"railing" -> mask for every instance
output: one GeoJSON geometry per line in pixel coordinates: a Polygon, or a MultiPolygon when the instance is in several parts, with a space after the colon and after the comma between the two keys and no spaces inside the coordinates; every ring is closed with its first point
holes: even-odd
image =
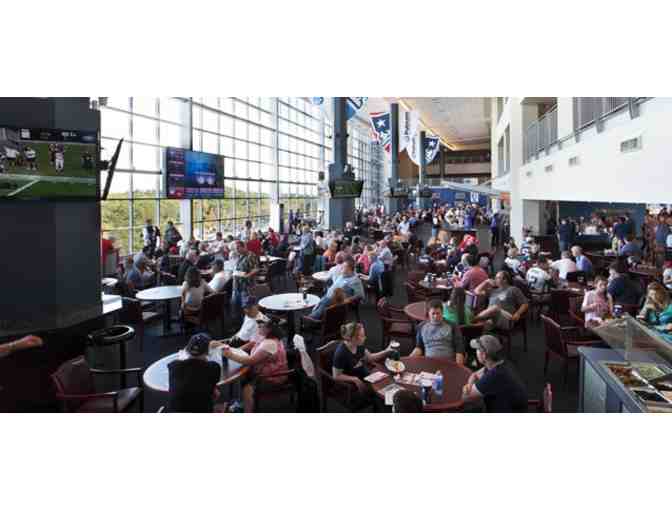
{"type": "Polygon", "coordinates": [[[593,123],[597,120],[618,110],[627,107],[630,98],[626,97],[573,97],[574,105],[574,129],[579,130],[593,123]]]}
{"type": "Polygon", "coordinates": [[[532,157],[536,157],[540,152],[546,150],[558,140],[558,128],[557,105],[549,110],[541,117],[527,128],[524,140],[524,148],[525,162],[529,161],[532,157]]]}

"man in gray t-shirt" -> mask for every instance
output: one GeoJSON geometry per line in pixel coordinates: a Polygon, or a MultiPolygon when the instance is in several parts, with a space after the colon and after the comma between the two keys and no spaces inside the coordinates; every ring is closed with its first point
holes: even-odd
{"type": "Polygon", "coordinates": [[[443,357],[447,357],[453,359],[459,364],[464,364],[464,343],[460,328],[443,320],[443,303],[437,299],[429,303],[429,320],[421,323],[417,330],[416,339],[416,346],[410,356],[443,357]]]}
{"type": "Polygon", "coordinates": [[[500,329],[510,330],[515,323],[524,316],[528,308],[528,300],[520,289],[512,284],[512,278],[510,274],[504,271],[500,271],[496,274],[495,281],[487,280],[482,283],[475,289],[475,293],[482,296],[489,296],[489,306],[474,318],[474,321],[489,321],[490,325],[500,329]]]}

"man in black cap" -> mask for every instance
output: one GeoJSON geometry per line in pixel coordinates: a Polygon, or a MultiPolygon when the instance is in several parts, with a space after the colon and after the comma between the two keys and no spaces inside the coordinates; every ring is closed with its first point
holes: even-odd
{"type": "Polygon", "coordinates": [[[216,386],[220,380],[221,374],[220,366],[216,362],[207,360],[212,338],[204,333],[192,336],[184,351],[190,356],[186,359],[177,359],[168,364],[169,378],[169,399],[168,412],[213,412],[214,401],[220,396],[216,386]]]}
{"type": "Polygon", "coordinates": [[[484,335],[479,338],[473,339],[470,343],[471,347],[476,349],[478,361],[485,367],[472,374],[463,389],[463,398],[465,402],[483,399],[487,412],[527,412],[527,391],[522,381],[511,364],[504,359],[502,346],[497,337],[490,335],[484,335]]]}

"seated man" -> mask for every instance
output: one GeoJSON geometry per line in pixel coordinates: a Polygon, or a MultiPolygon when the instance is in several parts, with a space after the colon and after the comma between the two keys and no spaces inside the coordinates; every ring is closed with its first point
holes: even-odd
{"type": "Polygon", "coordinates": [[[576,264],[571,258],[571,253],[568,251],[563,251],[561,254],[561,259],[554,261],[551,265],[552,269],[558,272],[558,275],[561,280],[567,280],[567,273],[572,272],[576,272],[578,269],[576,264]]]}
{"type": "Polygon", "coordinates": [[[589,258],[583,255],[581,246],[574,246],[571,248],[571,252],[575,260],[578,271],[583,271],[587,275],[593,274],[593,268],[592,263],[589,258]]]}
{"type": "Polygon", "coordinates": [[[517,248],[509,248],[507,253],[507,257],[504,262],[506,266],[510,269],[513,274],[516,275],[521,274],[520,270],[521,262],[518,252],[517,248]]]}
{"type": "Polygon", "coordinates": [[[642,294],[642,290],[637,283],[630,279],[627,274],[628,270],[624,262],[616,261],[610,265],[609,271],[610,273],[607,291],[612,298],[615,305],[638,305],[642,294]]]}
{"type": "Polygon", "coordinates": [[[456,286],[460,287],[472,292],[484,281],[488,279],[488,274],[485,269],[489,263],[489,259],[485,256],[481,258],[478,265],[471,264],[474,262],[473,256],[469,255],[467,259],[468,267],[461,279],[456,282],[456,286]]]}
{"type": "Polygon", "coordinates": [[[242,305],[244,314],[244,318],[243,323],[240,329],[229,341],[233,343],[248,342],[257,335],[258,329],[258,324],[261,322],[268,322],[270,319],[262,313],[259,310],[256,299],[253,297],[248,297],[242,305]]]}
{"type": "Polygon", "coordinates": [[[419,396],[410,390],[399,390],[394,394],[393,401],[392,412],[397,413],[418,413],[423,411],[423,403],[419,396]]]}
{"type": "Polygon", "coordinates": [[[619,252],[619,256],[624,257],[631,257],[637,263],[641,262],[642,254],[641,248],[635,240],[633,235],[629,234],[627,237],[627,241],[622,247],[619,252]]]}
{"type": "Polygon", "coordinates": [[[489,292],[489,306],[474,318],[475,321],[488,321],[488,326],[509,331],[517,321],[522,317],[528,308],[528,301],[522,292],[518,287],[512,285],[512,277],[507,271],[499,271],[496,275],[494,280],[486,280],[474,291],[477,295],[487,296],[489,292]]]}
{"type": "Polygon", "coordinates": [[[443,303],[439,300],[432,300],[429,305],[429,320],[419,325],[416,336],[416,346],[410,356],[443,357],[447,357],[455,360],[458,364],[463,365],[465,358],[464,354],[465,352],[463,338],[460,329],[454,325],[444,320],[443,315],[443,303]]]}
{"type": "Polygon", "coordinates": [[[361,300],[365,300],[365,294],[362,282],[354,270],[355,263],[353,257],[348,257],[343,264],[343,272],[329,288],[325,296],[320,301],[316,307],[315,312],[318,316],[322,316],[324,310],[331,302],[334,291],[338,288],[342,288],[349,297],[353,297],[361,300]]]}
{"type": "Polygon", "coordinates": [[[526,272],[526,280],[531,291],[541,293],[548,289],[549,286],[552,281],[552,278],[548,270],[549,266],[547,260],[544,256],[540,256],[535,259],[533,266],[526,272]]]}
{"type": "Polygon", "coordinates": [[[373,259],[372,263],[369,270],[369,278],[368,283],[375,289],[381,290],[381,283],[382,275],[385,271],[385,265],[381,259],[377,255],[372,255],[373,259]]]}
{"type": "Polygon", "coordinates": [[[491,335],[484,335],[479,338],[472,340],[469,345],[476,350],[478,361],[485,367],[471,375],[463,389],[463,398],[465,402],[474,401],[482,398],[487,412],[527,412],[527,390],[511,363],[504,359],[502,346],[499,340],[491,335]]]}
{"type": "Polygon", "coordinates": [[[214,292],[222,292],[224,289],[228,281],[231,279],[232,275],[230,271],[225,271],[224,266],[225,264],[223,260],[218,258],[219,259],[215,259],[212,265],[213,277],[209,284],[211,288],[214,292]]]}
{"type": "Polygon", "coordinates": [[[345,256],[343,252],[338,252],[335,257],[335,265],[328,271],[329,275],[329,281],[335,282],[342,273],[343,271],[343,263],[345,259],[345,256]]]}
{"type": "Polygon", "coordinates": [[[210,349],[211,339],[207,334],[202,333],[192,336],[185,349],[190,358],[184,359],[177,359],[168,364],[169,380],[169,398],[168,411],[173,412],[213,412],[214,402],[220,395],[216,387],[221,377],[221,369],[217,362],[208,360],[208,354],[210,349]]]}

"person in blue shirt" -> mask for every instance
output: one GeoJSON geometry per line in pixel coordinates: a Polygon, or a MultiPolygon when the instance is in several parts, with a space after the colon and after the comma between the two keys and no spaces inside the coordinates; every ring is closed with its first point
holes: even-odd
{"type": "Polygon", "coordinates": [[[613,226],[613,230],[614,236],[618,238],[621,242],[625,242],[626,238],[628,234],[629,227],[626,223],[625,218],[619,217],[613,226]]]}
{"type": "Polygon", "coordinates": [[[559,227],[558,228],[558,235],[559,245],[560,251],[567,251],[571,245],[573,238],[573,231],[572,227],[566,219],[562,219],[559,227]]]}
{"type": "Polygon", "coordinates": [[[609,270],[610,274],[607,292],[612,297],[614,304],[623,305],[635,305],[639,304],[642,292],[638,285],[627,276],[627,268],[622,261],[615,261],[610,266],[609,270]]]}
{"type": "Polygon", "coordinates": [[[363,285],[359,277],[355,272],[355,263],[353,257],[347,257],[343,264],[343,270],[341,274],[328,289],[326,294],[320,301],[313,312],[317,317],[322,316],[324,309],[330,305],[332,300],[333,294],[337,288],[343,289],[348,297],[358,298],[364,301],[365,295],[363,285]]]}
{"type": "Polygon", "coordinates": [[[625,245],[621,248],[619,252],[619,256],[626,257],[631,257],[636,262],[640,262],[642,257],[642,252],[640,247],[635,241],[633,236],[629,234],[627,237],[627,241],[625,245]]]}
{"type": "Polygon", "coordinates": [[[593,267],[592,262],[582,253],[582,249],[579,245],[574,245],[571,249],[572,256],[574,257],[578,271],[583,271],[587,275],[593,274],[593,267]]]}
{"type": "Polygon", "coordinates": [[[374,260],[370,267],[369,274],[369,283],[373,286],[375,285],[381,291],[381,281],[382,275],[385,270],[385,265],[382,260],[382,259],[374,255],[374,260]]]}

